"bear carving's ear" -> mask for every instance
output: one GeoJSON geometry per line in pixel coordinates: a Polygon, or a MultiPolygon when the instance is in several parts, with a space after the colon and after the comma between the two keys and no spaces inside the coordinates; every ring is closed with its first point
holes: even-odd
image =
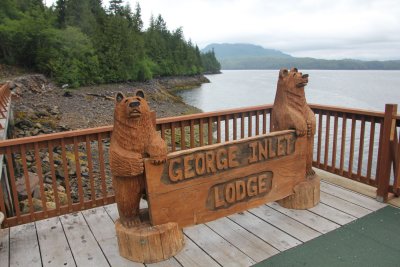
{"type": "Polygon", "coordinates": [[[142,98],[145,98],[145,95],[143,90],[139,89],[138,88],[135,92],[135,95],[142,98]]]}
{"type": "Polygon", "coordinates": [[[298,69],[294,67],[292,67],[291,70],[291,72],[298,72],[298,69]]]}
{"type": "Polygon", "coordinates": [[[122,101],[125,97],[121,92],[118,92],[116,96],[116,98],[115,98],[118,103],[122,101]]]}
{"type": "Polygon", "coordinates": [[[288,71],[285,67],[284,69],[281,69],[279,73],[279,78],[282,78],[287,76],[288,75],[288,71]]]}

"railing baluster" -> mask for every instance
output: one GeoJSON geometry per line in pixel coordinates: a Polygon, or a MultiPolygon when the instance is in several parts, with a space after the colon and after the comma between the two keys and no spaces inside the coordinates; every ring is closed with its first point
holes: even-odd
{"type": "Polygon", "coordinates": [[[259,134],[259,126],[260,128],[259,121],[259,111],[256,111],[256,129],[255,129],[257,137],[259,134]]]}
{"type": "Polygon", "coordinates": [[[245,116],[244,118],[244,113],[241,113],[241,139],[243,139],[245,135],[244,132],[245,134],[245,128],[244,130],[245,126],[244,120],[245,116]]]}
{"type": "Polygon", "coordinates": [[[237,140],[237,115],[235,112],[233,115],[233,140],[237,140]]]}
{"type": "Polygon", "coordinates": [[[97,139],[99,155],[100,174],[101,180],[101,184],[103,199],[103,203],[104,205],[108,204],[107,197],[108,195],[106,183],[105,166],[102,138],[101,133],[98,133],[97,135],[97,139]]]}
{"type": "Polygon", "coordinates": [[[40,193],[43,210],[45,218],[47,218],[48,217],[46,201],[46,197],[44,189],[44,185],[43,172],[41,162],[42,162],[40,156],[39,151],[39,147],[38,142],[35,142],[34,145],[34,154],[37,172],[37,173],[39,180],[40,193]]]}
{"type": "Polygon", "coordinates": [[[17,218],[18,224],[22,223],[21,216],[21,212],[20,210],[18,196],[16,188],[16,183],[13,159],[10,146],[8,146],[7,148],[6,146],[6,151],[7,159],[6,157],[7,168],[9,172],[10,176],[12,195],[13,195],[14,209],[17,218]]]}
{"type": "Polygon", "coordinates": [[[265,134],[266,134],[267,130],[267,113],[265,109],[263,111],[263,128],[262,133],[265,134]]]}
{"type": "MultiPolygon", "coordinates": [[[[49,163],[51,172],[51,176],[53,192],[56,206],[56,211],[59,216],[60,214],[60,200],[58,196],[58,191],[57,187],[55,171],[54,164],[54,160],[53,145],[52,141],[48,141],[49,159],[49,163]]],[[[80,167],[80,165],[78,165],[77,164],[77,168],[78,170],[78,166],[80,167]]]]}
{"type": "Polygon", "coordinates": [[[332,164],[331,171],[334,172],[335,172],[336,167],[336,163],[337,147],[337,143],[338,125],[338,116],[337,112],[335,112],[334,119],[334,125],[333,142],[332,157],[332,161],[331,166],[332,164]]]}
{"type": "Polygon", "coordinates": [[[96,199],[96,194],[94,182],[93,171],[93,167],[91,147],[91,142],[88,135],[85,138],[86,147],[86,151],[88,164],[89,174],[89,178],[91,194],[92,205],[90,206],[95,207],[96,205],[95,201],[96,199]]]}
{"type": "Polygon", "coordinates": [[[200,118],[199,121],[199,137],[200,147],[204,146],[204,123],[202,118],[200,118]]]}
{"type": "Polygon", "coordinates": [[[320,167],[321,161],[321,155],[322,131],[322,118],[323,114],[322,111],[319,111],[318,124],[318,133],[317,150],[317,167],[320,167]]]}
{"type": "Polygon", "coordinates": [[[328,111],[326,114],[326,123],[325,140],[324,158],[324,169],[327,170],[328,162],[329,148],[330,130],[330,114],[328,111]]]}
{"type": "Polygon", "coordinates": [[[68,165],[68,161],[66,155],[66,147],[65,140],[63,137],[61,140],[62,157],[62,161],[64,176],[65,181],[67,198],[68,204],[68,211],[71,212],[73,211],[72,206],[73,202],[71,194],[71,185],[69,177],[68,165]]]}
{"type": "Polygon", "coordinates": [[[31,220],[35,218],[34,215],[34,210],[32,196],[32,191],[31,189],[29,176],[27,167],[26,150],[25,145],[20,145],[21,157],[22,166],[23,170],[23,174],[25,179],[25,189],[27,193],[29,207],[29,211],[31,219],[31,220]]]}
{"type": "Polygon", "coordinates": [[[353,113],[352,118],[351,127],[351,131],[350,150],[349,160],[348,177],[352,179],[353,179],[353,169],[354,151],[355,141],[355,137],[356,123],[355,116],[353,113]]]}
{"type": "Polygon", "coordinates": [[[229,115],[226,115],[225,118],[224,122],[225,126],[225,141],[228,142],[229,140],[229,115]]]}
{"type": "Polygon", "coordinates": [[[161,124],[161,137],[164,141],[165,139],[165,124],[161,124]]]}
{"type": "Polygon", "coordinates": [[[171,123],[171,144],[172,152],[176,151],[176,137],[175,124],[173,123],[171,123]]]}
{"type": "MultiPolygon", "coordinates": [[[[75,162],[77,181],[78,187],[79,203],[79,207],[82,209],[84,206],[84,200],[85,202],[84,196],[82,180],[80,167],[79,154],[77,138],[75,136],[73,139],[73,146],[75,162]]],[[[101,152],[100,155],[102,154],[101,152]]]]}
{"type": "Polygon", "coordinates": [[[344,170],[345,151],[346,143],[346,130],[347,118],[346,113],[344,113],[342,119],[342,131],[341,146],[340,163],[340,169],[339,173],[342,177],[343,176],[344,170]]]}
{"type": "Polygon", "coordinates": [[[184,121],[181,121],[180,126],[181,137],[181,141],[180,146],[181,146],[181,150],[185,150],[186,148],[186,137],[185,130],[184,121]]]}
{"type": "MultiPolygon", "coordinates": [[[[365,117],[363,116],[361,121],[360,138],[359,149],[358,160],[357,179],[358,180],[360,180],[362,175],[363,156],[364,148],[365,127],[365,117]]],[[[366,181],[364,180],[363,182],[365,183],[366,181]]]]}
{"type": "Polygon", "coordinates": [[[212,117],[209,117],[208,122],[208,145],[211,145],[213,142],[213,136],[212,121],[212,117]]]}
{"type": "Polygon", "coordinates": [[[221,117],[219,116],[217,116],[217,143],[221,143],[221,117]]]}
{"type": "Polygon", "coordinates": [[[374,152],[375,126],[375,118],[372,117],[371,119],[370,134],[370,138],[368,155],[367,172],[367,176],[366,174],[367,179],[367,183],[370,184],[372,167],[373,156],[374,152]]]}
{"type": "Polygon", "coordinates": [[[195,147],[195,143],[194,128],[194,120],[190,120],[190,147],[193,148],[195,147]]]}
{"type": "Polygon", "coordinates": [[[251,137],[252,135],[252,116],[251,112],[248,112],[248,137],[251,137]]]}

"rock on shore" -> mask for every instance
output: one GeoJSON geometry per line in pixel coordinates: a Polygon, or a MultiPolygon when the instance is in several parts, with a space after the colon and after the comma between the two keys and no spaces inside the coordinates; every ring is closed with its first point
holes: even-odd
{"type": "Polygon", "coordinates": [[[133,94],[136,89],[143,89],[147,99],[152,109],[156,111],[158,117],[167,117],[201,112],[201,110],[186,104],[178,97],[171,92],[175,90],[200,86],[203,82],[209,82],[204,76],[161,78],[142,83],[137,82],[88,86],[75,89],[61,88],[56,86],[42,75],[24,75],[10,81],[13,97],[13,107],[15,122],[14,137],[31,136],[74,129],[81,129],[109,125],[113,123],[114,96],[118,91],[128,95],[133,94]]]}

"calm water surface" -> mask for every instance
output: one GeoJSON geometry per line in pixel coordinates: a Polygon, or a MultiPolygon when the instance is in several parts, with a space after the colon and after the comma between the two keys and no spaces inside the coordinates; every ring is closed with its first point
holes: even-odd
{"type": "MultiPolygon", "coordinates": [[[[383,111],[386,103],[400,104],[400,71],[381,71],[317,70],[306,70],[302,72],[310,74],[309,83],[306,89],[306,95],[308,103],[322,104],[383,111]]],[[[279,70],[224,70],[222,74],[206,76],[212,83],[204,84],[198,88],[178,92],[185,102],[206,111],[212,111],[229,108],[233,108],[272,103],[274,100],[279,70]]]]}
{"type": "MultiPolygon", "coordinates": [[[[308,103],[331,105],[380,111],[384,110],[386,102],[400,105],[400,71],[349,71],[307,70],[302,73],[309,73],[309,83],[305,90],[308,103]]],[[[178,92],[185,102],[206,111],[214,111],[229,108],[234,108],[265,104],[272,104],[274,100],[279,70],[232,70],[223,72],[223,74],[206,76],[212,82],[197,88],[178,92]]],[[[353,170],[357,169],[359,159],[358,154],[360,143],[360,121],[356,125],[353,170]]],[[[346,160],[344,164],[345,169],[349,168],[349,164],[351,121],[348,121],[345,139],[346,146],[344,151],[346,160]]],[[[379,129],[379,124],[375,129],[375,137],[372,167],[373,173],[376,169],[376,161],[377,157],[379,129]]],[[[366,175],[369,147],[369,142],[365,141],[363,151],[362,175],[366,175]]],[[[365,139],[369,140],[370,123],[366,123],[365,139]]],[[[333,140],[333,120],[330,120],[330,140],[333,140]]],[[[330,144],[328,162],[332,161],[332,144],[330,144]]],[[[322,126],[322,133],[325,133],[326,118],[324,116],[322,126]]],[[[326,147],[322,146],[321,155],[323,155],[326,147]]],[[[342,126],[341,119],[338,125],[340,130],[342,126]]],[[[322,135],[322,145],[326,138],[322,135]]],[[[338,151],[336,161],[340,161],[338,151]]],[[[313,159],[316,159],[316,151],[313,159]]]]}

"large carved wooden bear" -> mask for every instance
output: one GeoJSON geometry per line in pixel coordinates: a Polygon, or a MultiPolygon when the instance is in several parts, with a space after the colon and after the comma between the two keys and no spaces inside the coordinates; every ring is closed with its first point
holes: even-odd
{"type": "Polygon", "coordinates": [[[314,136],[316,129],[316,122],[315,115],[307,103],[306,100],[304,88],[308,82],[308,74],[303,74],[293,67],[290,72],[286,69],[281,69],[279,73],[279,77],[277,85],[277,89],[273,108],[271,117],[272,123],[272,131],[278,131],[291,129],[295,130],[298,136],[302,136],[307,135],[308,139],[308,146],[306,168],[308,178],[312,176],[316,173],[312,170],[312,161],[314,136]]]}
{"type": "Polygon", "coordinates": [[[120,222],[126,227],[130,227],[141,223],[139,215],[139,205],[141,197],[145,194],[145,189],[144,166],[143,158],[148,157],[156,164],[160,164],[166,161],[167,148],[164,140],[159,136],[154,127],[150,109],[147,102],[144,98],[144,94],[142,90],[138,90],[135,97],[125,97],[122,93],[118,93],[115,98],[114,125],[111,139],[110,150],[110,163],[117,206],[120,217],[120,222]]]}

